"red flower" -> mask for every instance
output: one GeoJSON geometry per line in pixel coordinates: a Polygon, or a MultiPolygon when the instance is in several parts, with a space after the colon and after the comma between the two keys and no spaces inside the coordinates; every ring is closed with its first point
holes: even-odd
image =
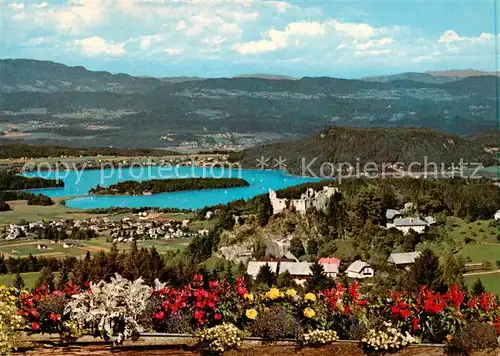
{"type": "Polygon", "coordinates": [[[216,321],[220,321],[222,319],[222,315],[220,313],[216,313],[214,316],[214,318],[216,321]]]}
{"type": "Polygon", "coordinates": [[[55,313],[51,313],[49,316],[49,318],[53,323],[57,323],[56,322],[61,320],[61,316],[59,314],[55,313]]]}
{"type": "Polygon", "coordinates": [[[36,322],[32,322],[31,325],[31,329],[34,330],[39,330],[40,328],[40,324],[36,322]]]}
{"type": "Polygon", "coordinates": [[[461,304],[462,304],[464,297],[464,293],[458,286],[454,285],[455,286],[451,286],[447,293],[444,295],[449,304],[450,302],[455,308],[459,309],[461,304]]]}
{"type": "Polygon", "coordinates": [[[414,332],[420,329],[420,319],[415,317],[411,320],[413,329],[414,332]]]}
{"type": "Polygon", "coordinates": [[[33,308],[30,312],[30,314],[34,317],[32,318],[39,319],[40,316],[38,312],[34,309],[33,308]]]}
{"type": "Polygon", "coordinates": [[[245,296],[243,295],[247,294],[247,289],[243,286],[238,286],[237,289],[237,293],[241,296],[245,296]]]}
{"type": "Polygon", "coordinates": [[[400,314],[403,319],[406,319],[410,314],[410,313],[409,309],[401,309],[400,314]]]}
{"type": "Polygon", "coordinates": [[[348,292],[352,299],[354,301],[358,299],[360,295],[359,290],[360,285],[359,282],[355,281],[349,285],[348,292]]]}
{"type": "Polygon", "coordinates": [[[392,313],[395,314],[399,314],[400,310],[399,307],[395,306],[391,306],[391,308],[390,308],[392,313]]]}
{"type": "Polygon", "coordinates": [[[160,320],[164,319],[165,315],[166,314],[162,311],[158,312],[154,314],[155,319],[160,320]]]}

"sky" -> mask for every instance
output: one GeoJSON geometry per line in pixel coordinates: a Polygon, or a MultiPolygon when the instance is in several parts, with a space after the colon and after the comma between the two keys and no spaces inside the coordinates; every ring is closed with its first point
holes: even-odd
{"type": "Polygon", "coordinates": [[[448,0],[370,0],[313,1],[222,0],[76,0],[63,1],[37,0],[24,1],[0,0],[0,58],[25,58],[54,61],[70,65],[84,65],[87,69],[161,77],[189,76],[210,77],[228,77],[241,74],[268,73],[295,76],[325,76],[349,78],[405,72],[421,72],[429,70],[463,69],[496,70],[498,59],[495,48],[500,39],[499,33],[495,26],[495,18],[499,17],[500,3],[495,17],[495,0],[452,1],[448,0]]]}

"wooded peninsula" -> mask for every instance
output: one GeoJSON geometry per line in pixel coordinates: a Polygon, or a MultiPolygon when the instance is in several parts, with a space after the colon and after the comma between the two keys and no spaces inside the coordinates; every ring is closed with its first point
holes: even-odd
{"type": "Polygon", "coordinates": [[[182,179],[170,179],[158,180],[136,181],[125,181],[105,187],[98,186],[90,190],[89,194],[108,195],[134,195],[155,194],[167,192],[172,192],[194,190],[229,188],[250,186],[246,180],[239,178],[184,178],[182,179]]]}

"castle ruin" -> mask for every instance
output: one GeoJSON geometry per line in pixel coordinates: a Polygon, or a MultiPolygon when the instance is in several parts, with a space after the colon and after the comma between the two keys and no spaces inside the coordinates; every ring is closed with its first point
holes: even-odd
{"type": "Polygon", "coordinates": [[[273,214],[277,214],[288,208],[293,209],[303,214],[309,209],[314,208],[317,210],[321,211],[325,209],[330,198],[335,194],[339,192],[339,188],[335,187],[324,186],[322,190],[316,191],[312,188],[308,188],[306,192],[301,195],[300,199],[292,199],[278,198],[275,190],[269,189],[269,197],[273,210],[273,214]]]}

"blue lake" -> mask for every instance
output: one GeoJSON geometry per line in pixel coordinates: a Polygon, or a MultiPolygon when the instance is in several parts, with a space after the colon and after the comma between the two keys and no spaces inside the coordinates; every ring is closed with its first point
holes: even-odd
{"type": "Polygon", "coordinates": [[[76,197],[65,201],[68,207],[83,209],[118,207],[138,208],[147,206],[149,207],[191,209],[197,209],[222,203],[226,203],[240,199],[248,199],[267,192],[270,188],[276,190],[308,182],[318,181],[318,178],[291,176],[282,171],[248,170],[242,170],[222,168],[184,167],[164,167],[152,166],[115,169],[49,172],[29,172],[24,176],[33,177],[38,176],[44,178],[59,179],[63,180],[65,184],[64,188],[54,188],[34,190],[29,190],[35,193],[41,193],[50,197],[76,197]],[[88,194],[89,190],[99,184],[104,187],[121,181],[134,180],[190,178],[191,177],[207,177],[220,178],[225,177],[244,178],[251,186],[225,189],[213,189],[155,194],[142,196],[97,196],[88,194]]]}

